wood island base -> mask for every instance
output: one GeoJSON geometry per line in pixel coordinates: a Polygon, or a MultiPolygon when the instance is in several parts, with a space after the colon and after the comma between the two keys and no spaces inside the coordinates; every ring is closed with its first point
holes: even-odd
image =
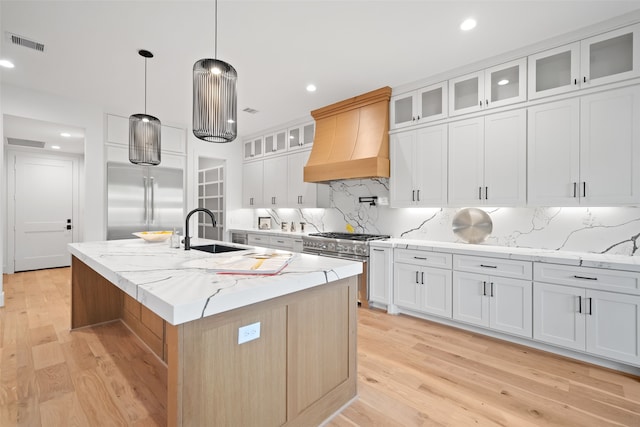
{"type": "MultiPolygon", "coordinates": [[[[349,277],[305,290],[175,326],[166,322],[159,328],[156,320],[148,322],[156,332],[150,337],[155,347],[149,346],[167,363],[167,425],[172,426],[215,425],[270,426],[311,426],[321,424],[356,396],[357,277],[349,277]],[[238,345],[239,327],[260,322],[260,337],[238,345]],[[162,346],[156,343],[160,330],[164,333],[162,346]]],[[[146,336],[131,326],[131,304],[124,292],[73,256],[72,265],[72,329],[118,319],[126,323],[146,343],[146,336]]]]}

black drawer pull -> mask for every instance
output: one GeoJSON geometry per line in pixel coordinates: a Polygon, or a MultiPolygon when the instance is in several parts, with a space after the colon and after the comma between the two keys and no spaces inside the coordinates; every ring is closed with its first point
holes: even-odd
{"type": "Polygon", "coordinates": [[[496,266],[481,264],[480,264],[481,267],[486,268],[494,268],[494,269],[498,267],[496,266]]]}
{"type": "Polygon", "coordinates": [[[598,280],[598,278],[596,277],[590,277],[574,275],[573,277],[577,279],[590,280],[598,280]]]}
{"type": "Polygon", "coordinates": [[[419,260],[425,260],[426,262],[427,258],[425,257],[420,257],[414,256],[414,259],[419,260]]]}
{"type": "Polygon", "coordinates": [[[385,250],[381,249],[375,249],[375,248],[372,250],[382,252],[385,250]]]}

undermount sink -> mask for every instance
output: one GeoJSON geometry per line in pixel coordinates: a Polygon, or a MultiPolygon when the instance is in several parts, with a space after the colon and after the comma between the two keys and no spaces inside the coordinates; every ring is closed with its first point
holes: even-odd
{"type": "Polygon", "coordinates": [[[246,250],[245,248],[241,248],[235,247],[216,244],[208,244],[210,245],[191,246],[191,249],[213,253],[220,253],[246,250]]]}

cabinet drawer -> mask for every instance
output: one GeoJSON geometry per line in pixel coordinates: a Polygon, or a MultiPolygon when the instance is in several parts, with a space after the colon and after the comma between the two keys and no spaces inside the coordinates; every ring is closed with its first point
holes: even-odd
{"type": "Polygon", "coordinates": [[[394,261],[408,263],[415,265],[442,268],[451,268],[452,264],[452,255],[444,253],[425,251],[405,249],[396,249],[394,252],[394,261]]]}
{"type": "Polygon", "coordinates": [[[508,277],[512,278],[530,280],[532,279],[532,262],[524,261],[518,261],[494,258],[459,255],[453,255],[453,270],[487,274],[494,276],[508,277]]]}
{"type": "Polygon", "coordinates": [[[270,246],[275,248],[291,250],[293,247],[293,239],[289,237],[271,236],[270,235],[269,241],[270,246]]]}
{"type": "Polygon", "coordinates": [[[264,235],[248,234],[248,245],[264,247],[268,247],[270,244],[270,238],[268,235],[264,235]]]}
{"type": "Polygon", "coordinates": [[[534,281],[577,286],[595,289],[610,290],[634,293],[640,293],[640,273],[633,272],[586,267],[560,265],[543,263],[534,263],[534,281]]]}

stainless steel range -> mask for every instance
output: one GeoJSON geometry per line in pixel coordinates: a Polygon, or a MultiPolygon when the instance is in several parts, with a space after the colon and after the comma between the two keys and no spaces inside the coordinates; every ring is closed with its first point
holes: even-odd
{"type": "Polygon", "coordinates": [[[323,256],[347,259],[359,261],[363,263],[363,270],[358,287],[358,300],[362,307],[368,307],[368,297],[369,293],[368,280],[369,241],[387,239],[391,236],[385,235],[362,234],[348,233],[326,232],[322,233],[312,233],[303,237],[303,252],[323,256]]]}

